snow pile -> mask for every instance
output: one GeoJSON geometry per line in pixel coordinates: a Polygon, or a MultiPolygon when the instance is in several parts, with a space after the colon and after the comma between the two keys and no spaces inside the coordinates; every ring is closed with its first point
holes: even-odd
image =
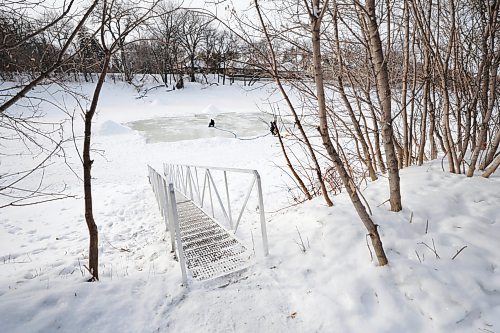
{"type": "Polygon", "coordinates": [[[364,331],[385,332],[469,332],[484,329],[495,331],[500,328],[500,302],[499,254],[495,250],[500,232],[498,205],[500,195],[498,191],[499,179],[467,178],[442,172],[440,163],[432,163],[420,168],[414,167],[402,171],[403,194],[405,209],[400,213],[391,213],[386,206],[376,207],[388,198],[387,185],[384,180],[370,184],[364,193],[371,206],[375,220],[378,224],[390,264],[382,269],[366,263],[370,255],[365,239],[366,232],[356,216],[346,195],[336,196],[334,208],[323,207],[320,199],[293,209],[275,219],[281,242],[274,254],[279,261],[275,273],[284,284],[292,275],[296,285],[289,291],[298,316],[303,320],[307,330],[350,332],[364,331]],[[301,237],[307,250],[301,255],[301,237]]]}
{"type": "MultiPolygon", "coordinates": [[[[94,214],[100,233],[100,283],[85,283],[88,237],[84,218],[81,181],[60,161],[45,172],[46,182],[63,180],[78,198],[19,208],[6,207],[0,211],[0,323],[2,332],[72,332],[76,331],[127,332],[226,332],[500,332],[500,270],[499,176],[468,178],[443,172],[439,161],[405,169],[401,173],[404,211],[392,214],[384,203],[388,197],[388,182],[383,178],[362,189],[379,229],[390,264],[379,268],[371,261],[364,228],[345,193],[333,198],[335,206],[328,209],[320,197],[304,204],[283,209],[289,199],[283,189],[289,178],[277,165],[284,165],[278,142],[272,135],[252,140],[216,137],[191,140],[149,143],[121,124],[133,120],[182,115],[181,111],[199,107],[196,101],[222,98],[225,108],[248,113],[248,107],[242,106],[241,90],[235,86],[204,89],[195,86],[178,94],[168,93],[168,104],[158,97],[159,104],[152,106],[147,99],[137,101],[130,89],[109,84],[95,126],[93,146],[105,155],[94,154],[93,177],[94,214]],[[262,177],[270,247],[269,258],[257,257],[257,263],[244,273],[228,278],[182,288],[178,263],[172,258],[163,221],[147,178],[147,163],[160,169],[163,162],[250,168],[256,168],[262,177]]],[[[259,221],[245,218],[237,235],[251,248],[259,246],[259,221]]],[[[258,102],[263,93],[253,88],[246,98],[258,102]]],[[[79,166],[79,158],[67,150],[66,162],[79,166]]],[[[186,113],[185,130],[190,130],[193,113],[186,113]]],[[[239,188],[239,179],[228,178],[231,185],[239,188]]],[[[250,202],[249,210],[255,211],[255,203],[250,202]]],[[[235,127],[244,125],[232,122],[235,127]]]]}
{"type": "Polygon", "coordinates": [[[100,126],[98,133],[102,136],[117,135],[126,134],[131,132],[131,129],[118,123],[111,120],[108,120],[103,123],[100,126]]]}
{"type": "Polygon", "coordinates": [[[209,104],[209,105],[202,109],[200,113],[205,114],[209,114],[207,115],[213,116],[220,113],[222,113],[224,112],[217,107],[211,104],[209,104]]]}

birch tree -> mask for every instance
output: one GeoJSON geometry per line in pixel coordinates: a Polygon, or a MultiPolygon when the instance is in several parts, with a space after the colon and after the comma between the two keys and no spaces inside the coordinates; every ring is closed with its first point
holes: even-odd
{"type": "Polygon", "coordinates": [[[375,4],[375,0],[366,0],[364,7],[359,9],[363,12],[364,23],[369,44],[369,50],[376,77],[376,84],[378,96],[382,107],[382,117],[381,122],[385,153],[389,178],[390,200],[391,210],[396,212],[402,210],[400,187],[400,182],[398,162],[395,150],[393,128],[391,87],[389,81],[389,74],[386,62],[384,58],[383,49],[378,26],[375,4]]]}

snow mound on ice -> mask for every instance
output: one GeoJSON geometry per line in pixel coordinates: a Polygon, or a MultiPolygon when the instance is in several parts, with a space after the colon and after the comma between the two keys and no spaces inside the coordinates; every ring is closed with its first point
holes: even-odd
{"type": "Polygon", "coordinates": [[[126,134],[131,132],[131,129],[116,122],[110,120],[106,120],[100,127],[99,132],[98,130],[99,135],[106,136],[113,135],[126,134]]]}
{"type": "Polygon", "coordinates": [[[204,108],[201,112],[201,113],[208,114],[219,114],[224,112],[215,106],[211,104],[210,104],[204,108]]]}

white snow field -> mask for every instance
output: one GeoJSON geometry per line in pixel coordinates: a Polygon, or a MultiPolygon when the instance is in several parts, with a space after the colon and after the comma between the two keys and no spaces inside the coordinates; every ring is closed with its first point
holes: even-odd
{"type": "MultiPolygon", "coordinates": [[[[163,89],[152,90],[142,99],[129,85],[106,83],[94,124],[93,145],[93,190],[95,219],[99,228],[100,282],[85,283],[88,238],[83,209],[83,185],[60,158],[54,157],[44,174],[46,184],[66,184],[68,192],[78,198],[22,207],[0,208],[0,332],[395,332],[500,332],[500,176],[468,178],[441,171],[441,160],[401,170],[403,211],[393,214],[387,207],[388,186],[384,177],[367,185],[363,192],[378,224],[390,264],[380,268],[371,260],[364,228],[345,193],[333,197],[334,207],[328,208],[321,197],[300,205],[289,206],[291,201],[285,186],[290,178],[277,166],[285,166],[277,139],[269,135],[266,125],[272,118],[258,109],[268,110],[266,100],[273,86],[245,88],[236,85],[219,87],[188,84],[185,90],[167,92],[163,89]],[[247,168],[257,168],[262,178],[270,248],[270,256],[265,258],[260,254],[259,223],[250,213],[256,210],[256,201],[251,201],[240,237],[250,249],[254,245],[257,255],[253,266],[238,275],[182,287],[179,265],[172,257],[162,218],[147,178],[147,163],[160,170],[163,162],[247,168]],[[212,118],[223,128],[237,134],[206,128],[212,118]],[[301,237],[306,251],[301,251],[301,237]],[[238,140],[249,136],[255,140],[238,140]],[[463,251],[451,259],[464,246],[463,251]]],[[[33,156],[2,156],[0,172],[25,169],[33,163],[33,156]]],[[[81,175],[81,167],[72,143],[68,141],[66,162],[81,175]]],[[[58,87],[49,86],[33,92],[62,101],[58,87]]],[[[57,120],[67,116],[45,104],[46,119],[57,120]]],[[[3,151],[23,150],[22,142],[8,142],[3,151]]],[[[76,134],[82,134],[81,119],[76,118],[76,134]]],[[[91,93],[93,85],[82,86],[82,93],[91,93]]],[[[71,109],[71,97],[64,100],[71,109]]],[[[71,132],[66,122],[66,134],[71,132]]]]}

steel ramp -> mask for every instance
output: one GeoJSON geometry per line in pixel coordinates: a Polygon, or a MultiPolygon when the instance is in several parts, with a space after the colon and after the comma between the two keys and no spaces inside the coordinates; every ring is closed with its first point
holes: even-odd
{"type": "Polygon", "coordinates": [[[181,240],[187,267],[194,279],[199,280],[206,280],[223,276],[245,269],[251,265],[252,254],[228,231],[203,211],[191,201],[176,191],[176,201],[181,240]]]}

